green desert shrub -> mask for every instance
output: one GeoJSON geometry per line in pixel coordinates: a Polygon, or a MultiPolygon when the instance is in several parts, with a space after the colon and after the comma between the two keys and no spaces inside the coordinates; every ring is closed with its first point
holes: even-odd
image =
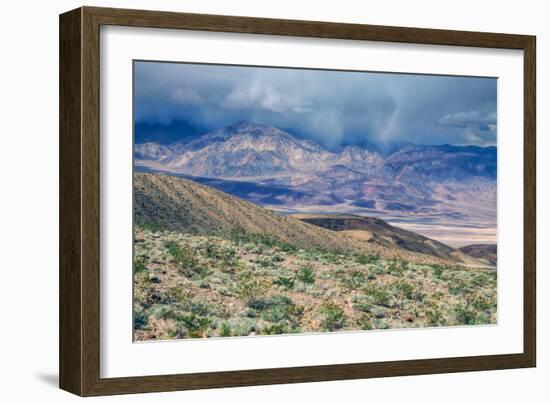
{"type": "Polygon", "coordinates": [[[441,265],[435,264],[431,266],[433,270],[433,274],[435,278],[440,279],[442,279],[443,274],[445,271],[445,267],[441,265]]]}
{"type": "Polygon", "coordinates": [[[171,304],[182,303],[191,297],[191,292],[184,289],[180,284],[176,286],[167,288],[161,295],[161,302],[167,304],[171,304]]]}
{"type": "Polygon", "coordinates": [[[176,336],[184,337],[188,336],[194,338],[203,337],[206,335],[206,331],[210,328],[211,320],[210,318],[201,316],[194,314],[187,314],[176,317],[175,328],[176,336]]]}
{"type": "Polygon", "coordinates": [[[272,335],[285,334],[292,333],[296,330],[295,329],[289,328],[286,323],[272,323],[262,328],[262,333],[268,335],[272,335]]]}
{"type": "Polygon", "coordinates": [[[233,267],[237,266],[238,263],[237,252],[236,250],[230,247],[223,247],[209,241],[204,248],[204,252],[206,257],[214,261],[217,266],[222,269],[233,267]]]}
{"type": "Polygon", "coordinates": [[[140,257],[135,259],[134,268],[134,273],[139,273],[146,272],[147,270],[146,263],[146,259],[142,258],[144,257],[140,257]]]}
{"type": "Polygon", "coordinates": [[[373,328],[373,320],[371,316],[366,314],[360,314],[355,320],[355,327],[362,330],[372,330],[373,328]]]}
{"type": "Polygon", "coordinates": [[[340,264],[342,261],[343,256],[339,254],[330,252],[324,252],[321,257],[321,260],[326,264],[340,264]]]}
{"type": "Polygon", "coordinates": [[[481,273],[473,275],[475,276],[468,282],[474,286],[479,287],[484,287],[489,285],[492,281],[491,277],[485,273],[481,273]]]}
{"type": "Polygon", "coordinates": [[[296,278],[304,283],[309,284],[313,284],[315,281],[315,273],[312,267],[310,266],[302,266],[299,270],[296,275],[296,278]]]}
{"type": "Polygon", "coordinates": [[[144,231],[157,232],[162,231],[163,229],[163,225],[157,222],[141,222],[138,224],[144,231]]]}
{"type": "Polygon", "coordinates": [[[397,276],[402,276],[404,271],[408,268],[408,263],[402,260],[396,258],[389,260],[386,266],[386,269],[387,273],[397,276]]]}
{"type": "Polygon", "coordinates": [[[485,324],[489,322],[488,317],[482,313],[479,312],[468,305],[460,305],[454,309],[455,317],[458,324],[469,325],[474,325],[485,324]]]}
{"type": "Polygon", "coordinates": [[[264,280],[251,270],[246,269],[238,272],[234,286],[235,288],[235,293],[238,297],[247,301],[258,298],[264,294],[268,287],[265,280],[264,280]]]}
{"type": "Polygon", "coordinates": [[[489,296],[478,295],[471,299],[469,301],[473,308],[479,311],[486,311],[495,310],[496,308],[496,298],[493,297],[489,295],[489,296]]]}
{"type": "Polygon", "coordinates": [[[367,282],[367,275],[364,271],[353,269],[349,270],[339,270],[334,274],[344,288],[348,289],[353,290],[361,288],[365,286],[367,282]]]}
{"type": "Polygon", "coordinates": [[[432,325],[438,326],[444,324],[445,322],[444,317],[440,310],[436,309],[430,309],[426,310],[426,316],[432,325]]]}
{"type": "Polygon", "coordinates": [[[469,286],[464,280],[460,279],[455,279],[448,287],[449,293],[456,296],[458,295],[465,294],[469,293],[471,291],[469,286]]]}
{"type": "Polygon", "coordinates": [[[139,329],[144,330],[147,328],[148,322],[148,316],[145,310],[136,310],[134,314],[134,329],[139,329]]]}
{"type": "Polygon", "coordinates": [[[217,244],[214,243],[210,241],[208,241],[205,246],[204,249],[205,255],[207,258],[214,259],[219,259],[220,249],[217,244]]]}
{"type": "Polygon", "coordinates": [[[158,319],[172,319],[176,316],[174,308],[166,305],[162,305],[153,309],[153,315],[158,319]]]}
{"type": "Polygon", "coordinates": [[[372,286],[368,286],[364,290],[366,294],[372,302],[373,304],[385,307],[391,307],[392,296],[388,292],[384,290],[379,287],[372,286]]]}
{"type": "Polygon", "coordinates": [[[353,302],[353,306],[355,310],[362,312],[371,312],[373,308],[373,304],[371,300],[371,299],[370,299],[363,296],[359,297],[355,297],[352,302],[353,302]]]}
{"type": "Polygon", "coordinates": [[[290,243],[284,242],[282,242],[277,245],[281,251],[286,252],[293,252],[297,251],[297,247],[294,245],[290,243]]]}
{"type": "Polygon", "coordinates": [[[260,259],[256,260],[256,262],[259,266],[263,268],[267,268],[274,267],[272,260],[265,258],[264,259],[260,259]]]}
{"type": "Polygon", "coordinates": [[[356,256],[355,259],[356,262],[363,265],[368,264],[373,264],[379,261],[380,257],[381,256],[377,253],[375,254],[361,254],[356,256]]]}
{"type": "Polygon", "coordinates": [[[231,327],[227,322],[223,322],[220,326],[219,331],[219,336],[224,337],[228,337],[232,335],[231,327]]]}
{"type": "Polygon", "coordinates": [[[222,250],[222,251],[218,257],[218,267],[223,268],[221,269],[228,268],[237,267],[239,262],[239,261],[236,250],[232,248],[227,248],[222,250]]]}
{"type": "Polygon", "coordinates": [[[273,255],[271,259],[272,262],[275,263],[282,262],[286,259],[283,256],[279,255],[273,255]]]}
{"type": "Polygon", "coordinates": [[[344,327],[347,319],[343,309],[335,303],[329,301],[324,303],[319,307],[318,312],[320,319],[320,328],[328,331],[332,331],[340,329],[344,327]]]}
{"type": "Polygon", "coordinates": [[[196,258],[193,249],[186,247],[180,247],[177,243],[170,241],[165,243],[165,247],[176,263],[178,265],[180,273],[187,277],[191,277],[196,274],[200,278],[207,276],[210,272],[205,267],[201,266],[196,258]]]}
{"type": "Polygon", "coordinates": [[[231,318],[227,323],[230,329],[230,335],[235,336],[248,336],[253,332],[257,332],[258,326],[256,320],[250,318],[242,317],[231,318]]]}
{"type": "Polygon", "coordinates": [[[294,286],[294,279],[291,277],[284,276],[280,276],[272,282],[278,286],[282,287],[286,289],[292,289],[294,286]]]}
{"type": "Polygon", "coordinates": [[[268,298],[259,298],[249,301],[246,305],[252,310],[248,313],[253,317],[260,316],[262,320],[269,322],[285,324],[285,328],[289,330],[289,331],[299,326],[299,321],[303,314],[303,307],[296,305],[289,297],[281,295],[276,295],[268,298]]]}
{"type": "Polygon", "coordinates": [[[381,275],[385,273],[385,270],[382,264],[378,264],[371,266],[369,269],[369,274],[374,275],[381,275]]]}

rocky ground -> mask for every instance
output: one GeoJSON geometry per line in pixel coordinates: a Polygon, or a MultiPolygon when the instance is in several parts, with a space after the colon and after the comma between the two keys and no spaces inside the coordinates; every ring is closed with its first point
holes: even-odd
{"type": "Polygon", "coordinates": [[[235,231],[227,239],[137,227],[135,234],[134,297],[134,337],[136,341],[206,337],[243,336],[334,331],[491,324],[496,323],[496,271],[492,269],[475,269],[414,263],[393,259],[384,259],[374,254],[341,254],[315,249],[300,249],[264,236],[235,231]]]}

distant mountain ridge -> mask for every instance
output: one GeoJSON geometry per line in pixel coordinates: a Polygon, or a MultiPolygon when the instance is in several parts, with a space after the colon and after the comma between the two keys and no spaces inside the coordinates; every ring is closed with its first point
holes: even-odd
{"type": "MultiPolygon", "coordinates": [[[[395,144],[388,153],[369,145],[348,145],[337,151],[327,149],[317,143],[299,138],[282,129],[250,122],[238,121],[233,124],[184,141],[165,144],[151,141],[135,145],[135,165],[138,172],[161,172],[194,180],[260,205],[288,213],[344,213],[358,215],[379,216],[400,222],[412,220],[449,229],[455,227],[488,229],[496,227],[497,151],[495,147],[395,144]]],[[[457,244],[479,243],[479,238],[471,237],[457,244]]]]}
{"type": "Polygon", "coordinates": [[[338,152],[329,151],[320,145],[308,140],[300,139],[283,130],[274,127],[243,121],[239,121],[221,129],[210,132],[185,142],[175,142],[169,145],[150,141],[136,144],[135,153],[137,165],[159,167],[159,163],[166,170],[194,176],[220,178],[232,178],[286,174],[306,173],[315,170],[324,170],[336,165],[342,165],[366,174],[395,177],[416,175],[442,180],[450,178],[457,180],[465,180],[475,177],[492,179],[496,178],[496,147],[457,146],[445,145],[439,146],[417,145],[405,145],[387,156],[375,150],[355,145],[347,145],[338,152]]]}

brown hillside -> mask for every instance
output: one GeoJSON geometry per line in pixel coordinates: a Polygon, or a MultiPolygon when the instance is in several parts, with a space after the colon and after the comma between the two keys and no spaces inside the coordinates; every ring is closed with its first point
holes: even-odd
{"type": "Polygon", "coordinates": [[[391,225],[387,222],[379,218],[359,216],[347,214],[295,214],[290,217],[318,226],[335,231],[341,231],[353,237],[360,239],[368,240],[372,243],[377,243],[393,249],[403,249],[411,252],[420,253],[451,261],[458,263],[473,264],[479,263],[472,259],[473,255],[466,255],[459,250],[454,249],[442,243],[419,234],[391,225]]]}
{"type": "Polygon", "coordinates": [[[497,262],[497,245],[493,244],[474,244],[472,245],[468,245],[461,248],[460,247],[460,251],[474,258],[486,261],[490,264],[496,266],[497,262]]]}

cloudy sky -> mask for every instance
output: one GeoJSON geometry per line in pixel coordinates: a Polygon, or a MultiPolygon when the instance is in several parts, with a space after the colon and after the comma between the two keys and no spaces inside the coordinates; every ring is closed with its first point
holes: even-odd
{"type": "Polygon", "coordinates": [[[497,79],[487,78],[461,77],[290,69],[147,62],[136,62],[134,80],[136,123],[160,125],[182,122],[204,132],[222,127],[238,120],[246,120],[286,129],[299,136],[313,140],[329,147],[365,142],[376,143],[390,143],[394,141],[405,141],[420,144],[471,144],[484,146],[496,144],[496,113],[497,79]]]}

